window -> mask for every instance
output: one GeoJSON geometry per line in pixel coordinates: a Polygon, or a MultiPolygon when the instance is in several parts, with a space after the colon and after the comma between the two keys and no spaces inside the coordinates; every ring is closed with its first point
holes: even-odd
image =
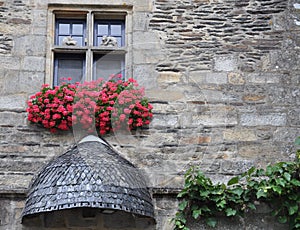
{"type": "Polygon", "coordinates": [[[110,9],[106,7],[105,10],[98,10],[81,7],[74,9],[67,8],[64,12],[60,6],[59,8],[53,7],[50,12],[52,20],[50,24],[53,32],[48,33],[52,35],[50,43],[50,52],[47,59],[49,64],[48,72],[50,76],[48,78],[50,83],[54,85],[58,85],[67,78],[72,78],[72,82],[79,82],[94,80],[101,78],[108,79],[111,74],[122,74],[123,78],[131,72],[130,63],[126,63],[129,58],[127,35],[130,33],[130,29],[126,28],[126,22],[128,14],[128,10],[121,7],[117,9],[110,9]]]}
{"type": "Polygon", "coordinates": [[[102,40],[103,36],[109,36],[114,37],[117,39],[118,47],[120,47],[124,46],[125,41],[124,32],[124,26],[125,26],[123,21],[115,20],[108,21],[106,20],[97,20],[95,24],[95,44],[96,46],[100,45],[102,40]]]}
{"type": "Polygon", "coordinates": [[[55,32],[56,32],[55,40],[55,44],[58,45],[64,45],[64,39],[65,39],[69,38],[74,40],[77,46],[84,46],[85,44],[86,26],[85,21],[81,20],[72,20],[68,19],[70,20],[57,20],[56,24],[56,28],[55,32]]]}

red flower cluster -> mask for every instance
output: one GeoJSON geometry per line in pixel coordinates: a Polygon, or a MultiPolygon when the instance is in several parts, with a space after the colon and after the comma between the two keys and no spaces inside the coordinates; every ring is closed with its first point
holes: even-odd
{"type": "Polygon", "coordinates": [[[51,89],[48,85],[43,85],[41,91],[30,97],[27,103],[28,120],[34,123],[42,124],[45,128],[49,128],[52,133],[58,130],[68,130],[74,125],[78,125],[82,128],[88,131],[92,131],[95,125],[98,131],[101,135],[124,128],[131,130],[145,125],[149,125],[153,116],[152,111],[152,106],[144,96],[144,89],[138,87],[137,82],[131,78],[126,81],[122,80],[120,76],[113,76],[109,81],[105,82],[101,79],[95,81],[78,84],[64,83],[51,89]]]}

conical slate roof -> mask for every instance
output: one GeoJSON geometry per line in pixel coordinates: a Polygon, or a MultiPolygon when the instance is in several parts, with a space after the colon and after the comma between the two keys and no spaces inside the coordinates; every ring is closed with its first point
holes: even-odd
{"type": "Polygon", "coordinates": [[[105,141],[95,136],[89,136],[72,148],[46,165],[43,169],[37,176],[31,186],[22,216],[57,210],[61,210],[80,207],[87,207],[104,209],[121,210],[140,215],[154,218],[154,214],[152,200],[144,179],[141,173],[129,162],[123,158],[105,141]]]}

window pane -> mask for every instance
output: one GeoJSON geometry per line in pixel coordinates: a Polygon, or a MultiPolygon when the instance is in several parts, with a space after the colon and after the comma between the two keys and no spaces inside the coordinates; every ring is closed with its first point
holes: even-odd
{"type": "Polygon", "coordinates": [[[121,35],[122,33],[122,26],[120,25],[111,25],[111,34],[112,36],[117,35],[121,35]]]}
{"type": "Polygon", "coordinates": [[[103,24],[99,24],[98,27],[98,35],[109,35],[108,30],[108,25],[103,24]]]}
{"type": "Polygon", "coordinates": [[[81,24],[73,24],[73,28],[72,33],[74,35],[83,35],[83,25],[81,24]]]}
{"type": "Polygon", "coordinates": [[[67,36],[63,35],[65,36],[59,36],[59,38],[58,45],[62,45],[63,41],[63,39],[67,36]]]}
{"type": "Polygon", "coordinates": [[[60,23],[59,25],[59,29],[58,33],[60,34],[69,35],[70,33],[70,24],[60,23]]]}
{"type": "Polygon", "coordinates": [[[60,57],[56,60],[57,64],[56,71],[55,77],[56,75],[56,83],[59,84],[65,81],[65,79],[69,78],[73,78],[71,82],[77,82],[82,80],[84,73],[84,60],[82,59],[63,58],[60,58],[60,57]]]}
{"type": "Polygon", "coordinates": [[[122,38],[120,37],[116,37],[118,43],[118,47],[121,47],[122,45],[122,38]]]}
{"type": "Polygon", "coordinates": [[[78,37],[74,36],[71,38],[77,42],[77,46],[83,46],[84,44],[83,37],[78,37]]]}
{"type": "Polygon", "coordinates": [[[124,56],[115,56],[117,57],[110,55],[104,55],[104,56],[96,58],[94,62],[94,79],[97,79],[102,78],[106,80],[108,80],[109,77],[114,74],[122,74],[124,71],[124,56]]]}
{"type": "Polygon", "coordinates": [[[102,43],[102,35],[101,37],[97,37],[97,41],[96,45],[101,45],[102,43]]]}

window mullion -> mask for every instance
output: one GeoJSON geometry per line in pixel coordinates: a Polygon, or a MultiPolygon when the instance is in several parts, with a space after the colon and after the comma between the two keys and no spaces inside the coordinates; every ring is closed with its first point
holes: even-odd
{"type": "Polygon", "coordinates": [[[92,79],[92,69],[93,63],[92,58],[93,60],[93,55],[91,50],[93,43],[93,16],[92,12],[88,12],[87,16],[86,37],[86,48],[87,46],[86,61],[86,81],[91,81],[92,79]]]}

